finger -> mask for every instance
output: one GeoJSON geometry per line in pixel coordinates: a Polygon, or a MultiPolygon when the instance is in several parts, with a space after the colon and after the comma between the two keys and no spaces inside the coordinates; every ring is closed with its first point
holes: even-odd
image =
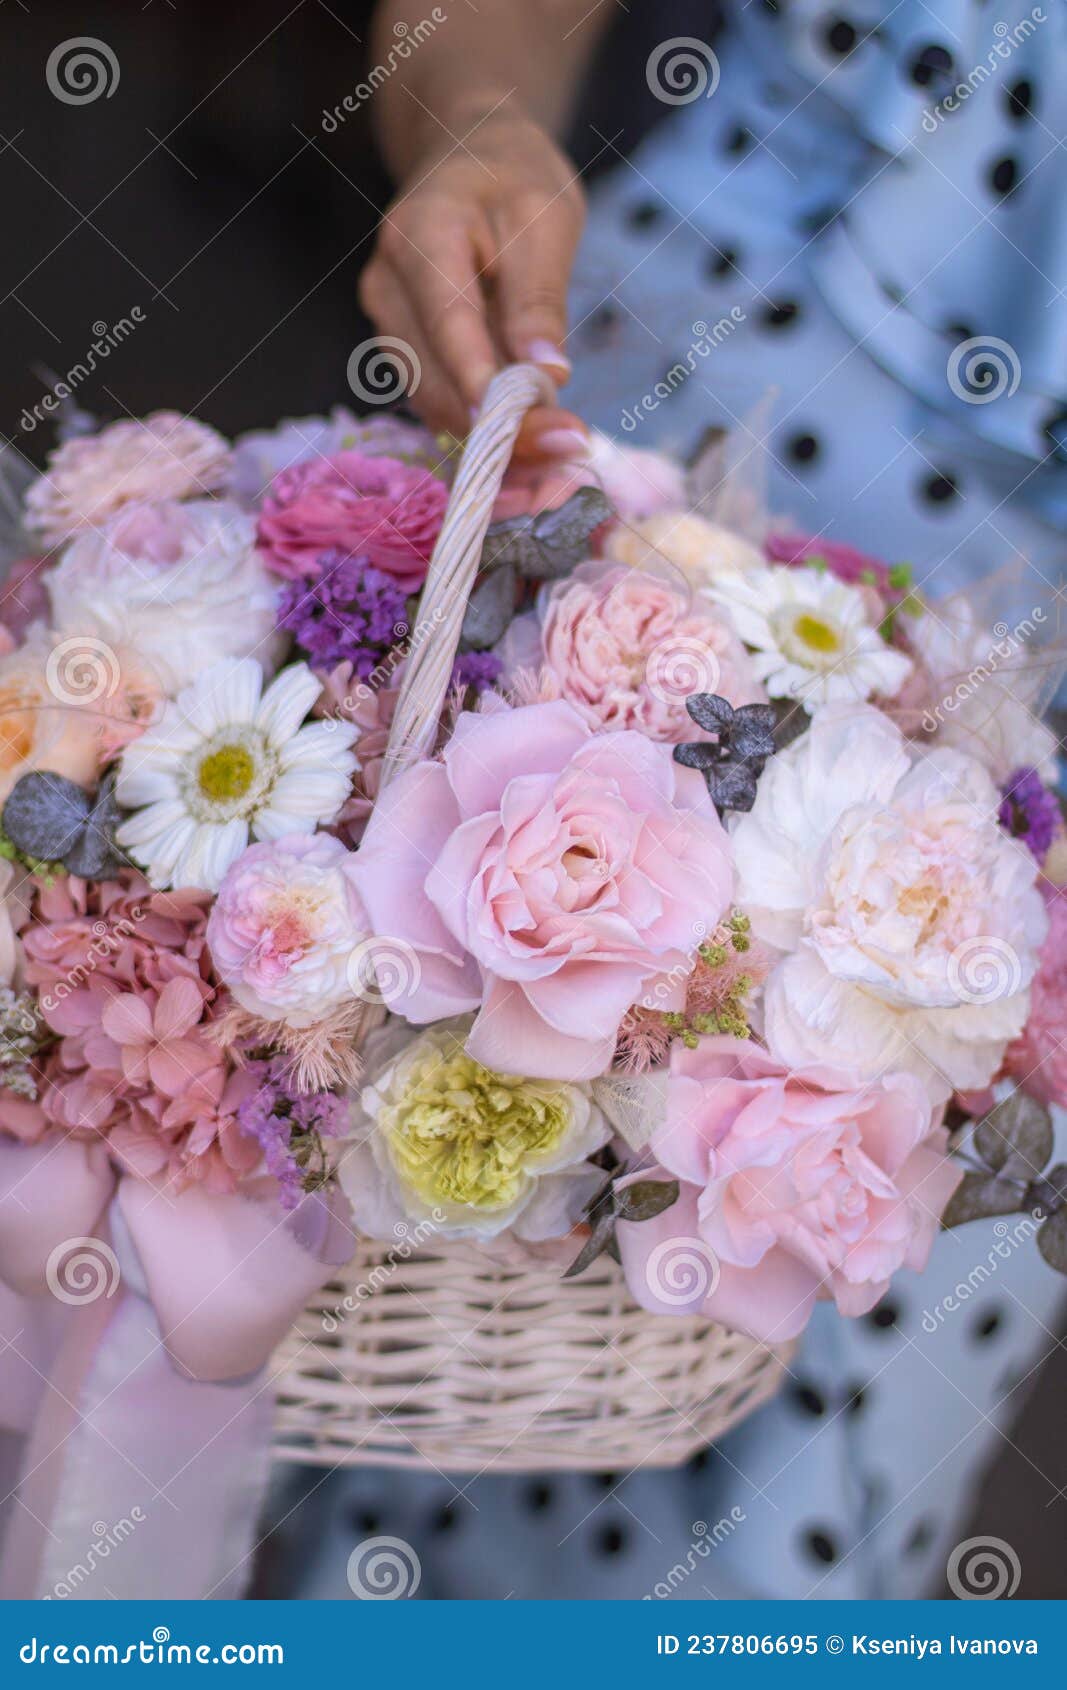
{"type": "Polygon", "coordinates": [[[494,266],[499,333],[510,356],[541,363],[559,384],[570,374],[570,362],[563,350],[567,321],[566,295],[583,220],[574,200],[567,190],[551,199],[541,193],[521,195],[509,212],[510,231],[506,233],[494,266]]]}
{"type": "Polygon", "coordinates": [[[446,430],[462,438],[469,426],[468,407],[438,358],[435,346],[426,333],[407,294],[401,277],[380,257],[376,256],[366,268],[360,282],[360,302],[380,334],[394,336],[407,344],[414,356],[411,362],[413,381],[405,396],[412,408],[434,431],[446,430]]]}
{"type": "Polygon", "coordinates": [[[383,229],[381,247],[394,272],[401,277],[409,300],[440,365],[462,399],[464,411],[478,403],[502,360],[488,324],[486,292],[481,273],[480,258],[485,242],[474,216],[457,210],[452,202],[427,201],[420,210],[383,229]]]}
{"type": "Polygon", "coordinates": [[[515,447],[514,456],[518,461],[530,462],[555,458],[578,462],[586,461],[590,453],[590,437],[588,429],[577,415],[560,407],[537,406],[529,411],[524,419],[515,447]]]}

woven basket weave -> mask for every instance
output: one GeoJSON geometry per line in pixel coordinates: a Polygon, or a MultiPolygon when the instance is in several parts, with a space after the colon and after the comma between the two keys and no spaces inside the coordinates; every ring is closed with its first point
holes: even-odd
{"type": "MultiPolygon", "coordinates": [[[[453,1472],[630,1468],[676,1465],[718,1437],[778,1389],[788,1356],[700,1318],[653,1315],[633,1305],[618,1266],[604,1256],[576,1280],[561,1280],[558,1267],[503,1267],[472,1244],[435,1242],[426,1249],[364,1244],[346,1271],[315,1298],[275,1356],[276,1456],[310,1464],[430,1467],[453,1472]]],[[[491,512],[524,413],[552,396],[541,371],[516,365],[495,378],[463,454],[420,604],[417,627],[431,632],[411,648],[394,719],[383,779],[389,780],[432,746],[491,512]]]]}

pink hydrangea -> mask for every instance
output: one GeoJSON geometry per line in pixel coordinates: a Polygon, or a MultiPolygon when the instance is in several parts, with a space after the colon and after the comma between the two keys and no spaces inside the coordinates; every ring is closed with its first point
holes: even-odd
{"type": "Polygon", "coordinates": [[[390,458],[345,449],[326,459],[316,458],[298,464],[278,475],[262,505],[257,539],[268,565],[283,577],[316,576],[323,553],[335,548],[364,556],[373,566],[397,579],[410,592],[421,587],[446,506],[449,493],[443,481],[429,472],[390,458]]]}
{"type": "Polygon", "coordinates": [[[765,695],[752,675],[748,658],[725,613],[652,572],[591,563],[544,591],[536,615],[515,619],[500,647],[506,681],[524,670],[544,670],[547,687],[574,705],[594,729],[632,729],[671,744],[701,737],[686,710],[686,698],[693,693],[717,692],[736,706],[763,700],[765,695]]]}
{"type": "Polygon", "coordinates": [[[680,1199],[653,1220],[619,1225],[619,1241],[630,1290],[638,1302],[655,1312],[703,1314],[769,1342],[784,1342],[804,1329],[817,1299],[832,1297],[843,1314],[854,1316],[871,1309],[901,1266],[920,1271],[927,1261],[943,1210],[961,1176],[947,1155],[947,1132],[932,1123],[930,1097],[911,1074],[890,1072],[863,1083],[843,1070],[814,1067],[789,1071],[753,1042],[718,1036],[673,1049],[664,1123],[653,1133],[649,1150],[663,1171],[680,1181],[680,1199]]]}
{"type": "Polygon", "coordinates": [[[177,1187],[195,1180],[214,1190],[230,1190],[259,1160],[259,1149],[238,1131],[235,1112],[247,1089],[223,1056],[210,1031],[221,1006],[204,937],[210,897],[202,892],[155,893],[140,874],[124,870],[117,880],[91,883],[66,875],[38,888],[31,919],[21,932],[26,983],[37,990],[39,1011],[58,1039],[42,1061],[43,1081],[36,1104],[0,1095],[0,1127],[32,1140],[51,1128],[104,1137],[117,1160],[141,1177],[163,1179],[177,1187]]]}
{"type": "Polygon", "coordinates": [[[69,440],[51,454],[46,471],[28,488],[24,520],[29,531],[40,534],[49,546],[56,546],[84,527],[96,527],[117,509],[135,501],[184,498],[217,490],[229,474],[229,446],[215,430],[178,412],[160,411],[143,419],[115,422],[94,434],[69,440]]]}
{"type": "Polygon", "coordinates": [[[1043,881],[1041,885],[1049,918],[1048,933],[1041,951],[1038,970],[1032,983],[1029,1015],[1022,1034],[1009,1046],[1006,1056],[1006,1071],[1016,1078],[1023,1090],[1047,1105],[1056,1105],[1067,1108],[1067,891],[1043,881]]]}
{"type": "Polygon", "coordinates": [[[512,709],[500,702],[481,713],[462,713],[440,761],[419,763],[391,782],[381,794],[352,870],[376,936],[407,959],[409,982],[390,1007],[418,1024],[478,1009],[467,1049],[479,1061],[498,1070],[569,1080],[590,1078],[609,1068],[623,1014],[638,997],[664,980],[663,1009],[680,1009],[698,945],[727,908],[732,879],[729,845],[702,782],[674,764],[669,749],[633,732],[595,735],[574,706],[562,701],[512,709]]]}
{"type": "Polygon", "coordinates": [[[283,1020],[293,1026],[311,1026],[333,1012],[354,990],[353,955],[367,934],[367,920],[351,877],[354,854],[331,835],[293,835],[252,845],[242,853],[224,877],[208,923],[207,937],[216,969],[243,1009],[266,1020],[283,1020]]]}

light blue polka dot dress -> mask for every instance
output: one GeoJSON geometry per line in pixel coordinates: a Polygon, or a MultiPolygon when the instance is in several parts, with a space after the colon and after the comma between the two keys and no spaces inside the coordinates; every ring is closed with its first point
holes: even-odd
{"type": "MultiPolygon", "coordinates": [[[[1055,605],[1067,550],[1067,7],[1062,0],[903,0],[894,7],[865,0],[737,0],[701,56],[706,84],[597,184],[573,290],[570,352],[577,368],[567,401],[591,422],[632,442],[691,451],[709,426],[730,427],[767,463],[767,504],[783,526],[853,542],[889,560],[908,560],[932,596],[981,579],[1014,556],[1023,608],[1055,605]],[[686,360],[702,332],[711,350],[686,360]],[[685,380],[663,381],[681,361],[685,380]]],[[[1064,1287],[1012,1219],[943,1235],[924,1277],[902,1275],[882,1306],[856,1322],[819,1307],[781,1396],[695,1463],[678,1472],[460,1479],[375,1472],[283,1475],[275,1508],[283,1560],[267,1593],[348,1598],[347,1555],[366,1536],[393,1535],[413,1546],[423,1567],[419,1598],[903,1597],[938,1591],[978,1474],[994,1456],[1025,1388],[1054,1344],[1064,1287]]]]}

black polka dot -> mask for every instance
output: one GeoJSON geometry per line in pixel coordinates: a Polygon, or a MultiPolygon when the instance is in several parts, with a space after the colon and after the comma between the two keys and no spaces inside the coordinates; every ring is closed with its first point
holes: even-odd
{"type": "Polygon", "coordinates": [[[351,1517],[353,1527],[362,1535],[372,1535],[378,1532],[381,1526],[381,1517],[373,1511],[362,1509],[355,1509],[351,1517]]]}
{"type": "Polygon", "coordinates": [[[833,1564],[838,1558],[838,1550],[833,1538],[826,1529],[816,1527],[805,1531],[802,1542],[805,1552],[809,1558],[824,1564],[833,1564]]]}
{"type": "Polygon", "coordinates": [[[857,1415],[863,1411],[866,1401],[866,1391],[862,1385],[855,1385],[846,1390],[846,1412],[850,1415],[857,1415]]]}
{"type": "Polygon", "coordinates": [[[880,279],[879,285],[886,298],[894,305],[898,305],[903,301],[904,295],[900,287],[895,283],[887,279],[880,279]]]}
{"type": "Polygon", "coordinates": [[[806,464],[814,461],[818,458],[820,451],[820,445],[816,436],[810,433],[800,433],[791,437],[786,446],[786,453],[792,461],[799,464],[806,464]]]}
{"type": "Polygon", "coordinates": [[[643,201],[632,207],[629,212],[628,221],[633,228],[642,229],[650,227],[660,220],[663,214],[663,208],[661,204],[651,201],[643,201]]]}
{"type": "Polygon", "coordinates": [[[816,1417],[822,1416],[826,1409],[826,1401],[820,1392],[810,1383],[799,1381],[794,1384],[791,1393],[792,1397],[797,1406],[806,1414],[816,1417]]]}
{"type": "Polygon", "coordinates": [[[971,1333],[974,1340],[981,1342],[990,1340],[1002,1325],[1003,1317],[1001,1312],[994,1308],[980,1313],[972,1324],[971,1333]]]}
{"type": "Polygon", "coordinates": [[[1008,114],[1013,120],[1022,121],[1033,115],[1033,102],[1034,96],[1033,85],[1029,79],[1023,78],[1003,91],[1008,114]]]}
{"type": "Polygon", "coordinates": [[[458,1511],[451,1503],[440,1509],[432,1522],[434,1530],[438,1532],[448,1532],[453,1530],[459,1522],[458,1511]]]}
{"type": "Polygon", "coordinates": [[[727,152],[733,154],[742,154],[750,148],[754,141],[754,137],[751,131],[744,126],[740,125],[730,130],[724,140],[724,147],[727,152]]]}
{"type": "Polygon", "coordinates": [[[763,7],[767,11],[773,16],[780,16],[784,14],[786,7],[785,0],[761,0],[763,7]]]}
{"type": "Polygon", "coordinates": [[[712,1452],[708,1448],[697,1452],[690,1460],[688,1464],[690,1470],[697,1473],[703,1472],[707,1467],[711,1459],[712,1452]]]}
{"type": "Polygon", "coordinates": [[[854,25],[845,18],[830,18],[824,26],[823,37],[826,45],[830,51],[840,56],[848,54],[857,43],[858,33],[854,25]]]}
{"type": "Polygon", "coordinates": [[[615,1556],[622,1552],[626,1544],[626,1534],[623,1528],[615,1523],[603,1528],[598,1534],[596,1540],[596,1547],[597,1553],[603,1556],[615,1556]]]}
{"type": "Polygon", "coordinates": [[[834,206],[822,206],[803,216],[802,223],[805,231],[812,235],[819,234],[835,220],[838,214],[838,208],[834,206]]]}
{"type": "Polygon", "coordinates": [[[961,321],[952,321],[945,324],[945,332],[955,344],[977,338],[973,326],[961,321]]]}
{"type": "Polygon", "coordinates": [[[951,53],[942,45],[932,44],[922,47],[912,60],[908,68],[911,80],[918,86],[925,88],[943,88],[955,79],[955,65],[951,53]]]}
{"type": "Polygon", "coordinates": [[[989,183],[992,190],[999,195],[1007,196],[1014,188],[1018,177],[1018,166],[1014,158],[1005,156],[994,163],[989,172],[989,183]]]}
{"type": "Polygon", "coordinates": [[[867,1323],[876,1330],[886,1330],[894,1328],[898,1324],[899,1314],[897,1306],[893,1303],[883,1300],[866,1317],[867,1323]]]}
{"type": "Polygon", "coordinates": [[[604,1472],[594,1476],[594,1483],[605,1490],[610,1491],[615,1489],[619,1482],[619,1474],[612,1472],[604,1472]]]}
{"type": "Polygon", "coordinates": [[[928,1548],[934,1537],[935,1528],[933,1522],[927,1519],[920,1519],[915,1525],[904,1545],[905,1554],[919,1554],[928,1548]]]}
{"type": "Polygon", "coordinates": [[[1042,432],[1048,448],[1052,451],[1054,458],[1061,463],[1067,462],[1067,408],[1051,414],[1043,425],[1042,432]]]}
{"type": "Polygon", "coordinates": [[[800,314],[799,305],[794,301],[787,300],[767,305],[763,310],[762,319],[765,325],[776,329],[791,326],[796,322],[800,314]]]}
{"type": "Polygon", "coordinates": [[[526,1488],[524,1496],[524,1502],[528,1511],[532,1513],[544,1512],[550,1507],[553,1499],[553,1491],[550,1485],[542,1481],[535,1481],[526,1488]]]}
{"type": "Polygon", "coordinates": [[[727,246],[709,252],[706,263],[707,273],[715,277],[722,277],[727,275],[737,268],[738,262],[738,254],[735,248],[727,246]]]}
{"type": "Polygon", "coordinates": [[[958,496],[959,490],[957,480],[948,472],[937,472],[925,478],[920,487],[921,498],[926,502],[934,505],[948,503],[958,496]]]}

